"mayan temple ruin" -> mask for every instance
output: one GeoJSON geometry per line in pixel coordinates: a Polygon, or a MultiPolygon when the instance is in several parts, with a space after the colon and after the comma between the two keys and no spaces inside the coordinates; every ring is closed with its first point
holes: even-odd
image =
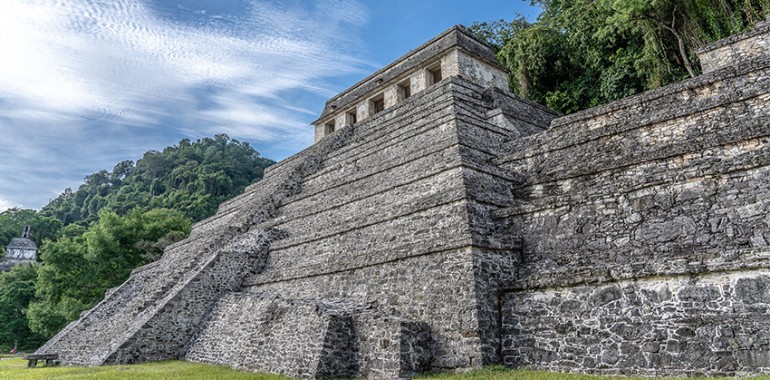
{"type": "Polygon", "coordinates": [[[265,178],[220,207],[216,215],[195,225],[189,238],[167,248],[161,260],[134,270],[130,278],[39,349],[38,354],[57,353],[65,364],[94,365],[179,359],[302,378],[356,377],[402,379],[421,372],[462,369],[502,363],[509,367],[612,374],[677,375],[770,372],[770,18],[749,31],[708,46],[698,51],[702,76],[566,116],[508,93],[506,70],[498,64],[491,49],[462,26],[453,27],[328,101],[315,126],[316,144],[268,169],[265,178]]]}
{"type": "Polygon", "coordinates": [[[12,238],[6,248],[5,256],[0,261],[0,271],[8,271],[16,265],[26,263],[32,263],[37,262],[37,254],[38,248],[35,242],[30,239],[30,226],[26,225],[22,235],[20,238],[12,238]]]}

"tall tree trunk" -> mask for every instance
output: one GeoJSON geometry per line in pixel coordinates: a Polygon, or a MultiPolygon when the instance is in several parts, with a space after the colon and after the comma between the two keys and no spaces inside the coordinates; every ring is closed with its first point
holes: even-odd
{"type": "Polygon", "coordinates": [[[686,69],[688,73],[691,78],[695,77],[695,74],[688,56],[686,47],[684,39],[680,33],[676,29],[676,7],[674,7],[671,16],[671,24],[670,26],[665,23],[661,20],[654,17],[650,18],[652,21],[661,27],[669,31],[674,35],[677,40],[678,44],[679,54],[686,69]]]}
{"type": "Polygon", "coordinates": [[[679,52],[683,60],[683,63],[691,78],[695,76],[691,63],[688,57],[684,41],[680,34],[674,30],[670,29],[675,36],[678,42],[679,52]]]}

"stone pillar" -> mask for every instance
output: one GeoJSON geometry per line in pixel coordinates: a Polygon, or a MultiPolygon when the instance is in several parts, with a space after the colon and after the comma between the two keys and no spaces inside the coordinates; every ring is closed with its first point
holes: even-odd
{"type": "Polygon", "coordinates": [[[351,125],[347,123],[346,114],[345,112],[340,112],[334,117],[335,123],[335,130],[349,125],[351,125]]]}
{"type": "Polygon", "coordinates": [[[344,117],[344,126],[348,126],[353,125],[357,123],[357,112],[355,107],[352,109],[348,110],[343,113],[344,117]]]}
{"type": "Polygon", "coordinates": [[[324,136],[324,127],[323,123],[318,123],[320,124],[315,125],[314,142],[316,142],[316,143],[321,140],[324,136]]]}
{"type": "Polygon", "coordinates": [[[368,101],[363,101],[356,106],[356,112],[357,120],[361,121],[365,119],[370,116],[373,112],[373,111],[370,106],[370,102],[368,101]]]}
{"type": "Polygon", "coordinates": [[[425,69],[421,69],[416,72],[410,76],[412,93],[415,94],[424,90],[427,86],[427,73],[425,69]]]}
{"type": "Polygon", "coordinates": [[[448,54],[447,54],[441,58],[441,62],[440,64],[443,77],[456,76],[461,75],[460,64],[460,60],[459,53],[458,49],[454,49],[448,54]]]}
{"type": "Polygon", "coordinates": [[[397,104],[399,100],[398,91],[398,85],[394,84],[387,87],[384,92],[384,104],[385,110],[397,104]]]}

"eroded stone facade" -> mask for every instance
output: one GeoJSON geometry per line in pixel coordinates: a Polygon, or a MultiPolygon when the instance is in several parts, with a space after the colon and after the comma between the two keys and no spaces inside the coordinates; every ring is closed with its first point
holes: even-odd
{"type": "Polygon", "coordinates": [[[620,281],[609,284],[506,293],[505,303],[512,306],[503,321],[504,334],[508,339],[504,345],[505,364],[514,367],[524,366],[560,370],[589,370],[615,374],[672,375],[731,375],[737,372],[757,372],[770,370],[770,320],[760,317],[770,312],[770,276],[767,271],[747,271],[739,273],[727,273],[620,281]]]}
{"type": "Polygon", "coordinates": [[[707,73],[697,78],[565,117],[506,92],[505,71],[494,61],[494,53],[462,26],[451,29],[330,100],[315,125],[317,144],[269,168],[264,179],[219,208],[217,215],[195,225],[189,238],[168,248],[160,261],[136,270],[126,283],[108,292],[103,301],[48,342],[39,353],[57,352],[65,363],[89,364],[124,363],[175,358],[306,378],[350,377],[403,378],[428,370],[451,370],[493,364],[556,370],[654,375],[744,373],[770,370],[770,329],[766,317],[770,303],[770,218],[770,58],[764,45],[768,31],[766,25],[705,50],[701,58],[707,73]],[[725,59],[718,49],[740,51],[725,59]]]}
{"type": "Polygon", "coordinates": [[[5,255],[0,262],[0,271],[8,271],[16,265],[21,264],[33,263],[37,262],[37,254],[38,248],[35,242],[29,238],[30,236],[30,226],[26,226],[21,237],[12,239],[6,247],[5,255]]]}

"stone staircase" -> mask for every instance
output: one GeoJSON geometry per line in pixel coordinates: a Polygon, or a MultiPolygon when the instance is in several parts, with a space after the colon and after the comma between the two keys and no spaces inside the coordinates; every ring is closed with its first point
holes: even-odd
{"type": "Polygon", "coordinates": [[[265,178],[221,206],[215,216],[195,224],[189,238],[169,247],[159,261],[137,269],[123,285],[109,292],[103,301],[52,339],[39,352],[59,352],[65,363],[93,365],[184,358],[189,360],[228,364],[240,368],[276,372],[294,368],[294,376],[328,373],[343,376],[361,373],[377,377],[399,377],[431,366],[449,368],[481,364],[485,359],[478,335],[462,333],[478,327],[472,244],[506,253],[522,245],[514,238],[467,229],[468,218],[480,218],[473,226],[490,219],[484,203],[498,204],[515,175],[489,163],[491,146],[483,134],[491,134],[498,142],[531,132],[544,124],[542,110],[535,111],[537,124],[510,124],[511,106],[504,106],[505,98],[457,77],[448,79],[353,128],[342,128],[306,150],[267,170],[265,178]],[[274,316],[291,328],[274,330],[274,340],[258,340],[255,334],[263,334],[274,316]],[[359,355],[341,361],[328,359],[343,346],[359,355]],[[304,347],[278,361],[274,356],[284,347],[304,347]],[[338,310],[340,305],[356,305],[353,311],[319,313],[312,309],[338,310]],[[433,308],[434,303],[463,305],[450,312],[433,308]],[[467,284],[448,291],[445,285],[460,278],[467,284]],[[274,308],[291,310],[291,318],[274,313],[274,308]],[[480,107],[463,105],[465,96],[472,98],[480,107]],[[307,334],[299,333],[304,323],[315,328],[307,334]],[[232,351],[232,355],[210,356],[212,352],[232,351]],[[499,176],[497,183],[479,176],[499,176]],[[484,215],[469,214],[469,210],[480,210],[484,215]],[[488,184],[476,188],[477,180],[488,184]],[[460,331],[446,326],[464,326],[460,331]]]}
{"type": "Polygon", "coordinates": [[[334,136],[307,150],[279,170],[271,170],[268,176],[256,186],[247,189],[244,194],[222,205],[217,215],[196,224],[188,239],[168,247],[160,260],[135,270],[124,284],[107,292],[104,300],[69,325],[40,348],[37,353],[59,353],[62,362],[70,364],[93,365],[179,358],[181,352],[215,303],[224,292],[238,289],[246,276],[264,266],[267,247],[280,233],[260,228],[259,224],[274,216],[282,198],[298,193],[300,180],[321,167],[324,156],[345,143],[351,130],[341,130],[334,136]],[[153,340],[155,344],[146,344],[147,340],[153,340]]]}

